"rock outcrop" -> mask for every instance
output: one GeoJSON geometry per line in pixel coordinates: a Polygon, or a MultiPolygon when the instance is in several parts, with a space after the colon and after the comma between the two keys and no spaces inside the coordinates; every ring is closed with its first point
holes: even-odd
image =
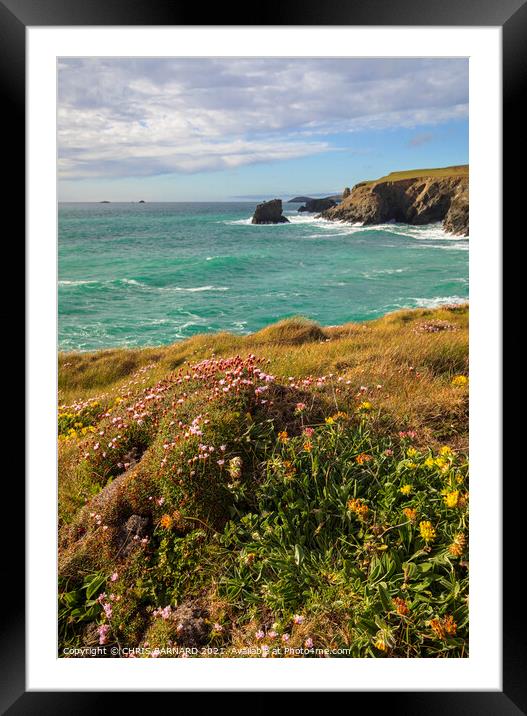
{"type": "Polygon", "coordinates": [[[282,215],[282,203],[281,199],[275,199],[258,204],[254,213],[251,224],[266,224],[289,223],[288,219],[282,215]]]}
{"type": "Polygon", "coordinates": [[[454,234],[468,236],[469,228],[468,167],[455,167],[450,173],[446,170],[424,170],[420,172],[395,173],[376,181],[359,183],[355,185],[347,197],[338,205],[322,212],[321,216],[330,220],[340,220],[352,222],[361,222],[366,225],[384,223],[392,221],[417,225],[421,225],[441,221],[445,230],[454,234]]]}
{"type": "Polygon", "coordinates": [[[315,199],[310,199],[302,206],[298,210],[298,212],[310,212],[315,213],[322,212],[333,207],[337,205],[337,203],[334,199],[330,197],[315,199]]]}

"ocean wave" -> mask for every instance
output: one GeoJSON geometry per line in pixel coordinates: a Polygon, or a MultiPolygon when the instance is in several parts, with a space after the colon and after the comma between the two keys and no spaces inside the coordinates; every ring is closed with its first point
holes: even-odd
{"type": "Polygon", "coordinates": [[[389,275],[400,274],[411,270],[406,267],[402,268],[393,269],[389,268],[385,269],[373,269],[370,271],[365,271],[360,273],[361,276],[368,279],[373,278],[384,275],[389,275]]]}
{"type": "Polygon", "coordinates": [[[207,286],[191,287],[170,286],[162,287],[149,287],[151,288],[155,288],[160,291],[188,292],[191,293],[195,292],[216,291],[228,291],[230,287],[223,286],[205,285],[207,286]]]}
{"type": "Polygon", "coordinates": [[[469,298],[457,296],[447,296],[431,298],[411,298],[410,300],[414,301],[416,307],[429,308],[435,308],[443,305],[454,304],[463,304],[469,302],[469,298]]]}
{"type": "Polygon", "coordinates": [[[123,278],[125,279],[114,279],[101,281],[89,280],[82,280],[74,281],[62,280],[58,282],[60,286],[77,286],[88,285],[97,286],[102,288],[113,289],[119,288],[119,286],[130,286],[139,288],[143,290],[150,291],[188,292],[191,293],[195,292],[216,291],[221,292],[231,290],[226,286],[205,285],[193,287],[171,286],[159,286],[149,285],[135,279],[123,278]]]}
{"type": "Polygon", "coordinates": [[[92,280],[59,280],[58,283],[59,286],[77,286],[84,285],[100,283],[98,281],[92,280]]]}

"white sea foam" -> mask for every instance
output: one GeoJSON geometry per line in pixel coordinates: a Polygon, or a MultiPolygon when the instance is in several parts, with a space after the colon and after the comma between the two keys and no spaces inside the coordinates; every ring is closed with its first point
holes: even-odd
{"type": "Polygon", "coordinates": [[[59,286],[74,286],[92,284],[98,283],[97,281],[91,280],[59,280],[58,283],[59,286]]]}
{"type": "Polygon", "coordinates": [[[469,301],[468,297],[452,296],[445,296],[447,297],[424,298],[411,298],[410,300],[414,301],[417,307],[429,308],[433,308],[438,307],[442,305],[455,304],[461,304],[468,303],[469,301]]]}
{"type": "Polygon", "coordinates": [[[168,286],[166,287],[154,287],[158,289],[156,290],[163,291],[186,292],[192,293],[194,292],[217,291],[228,291],[229,287],[222,286],[206,285],[207,286],[191,287],[168,286]]]}

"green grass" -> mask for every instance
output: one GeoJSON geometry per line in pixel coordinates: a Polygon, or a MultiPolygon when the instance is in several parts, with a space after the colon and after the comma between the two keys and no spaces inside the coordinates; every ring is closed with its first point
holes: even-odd
{"type": "Polygon", "coordinates": [[[60,648],[102,645],[149,649],[192,648],[191,656],[251,656],[264,645],[270,655],[317,657],[327,648],[334,656],[467,657],[468,631],[468,513],[467,428],[468,306],[398,312],[368,323],[323,328],[303,318],[290,319],[243,338],[225,333],[197,337],[168,347],[59,355],[59,502],[60,648]]]}
{"type": "Polygon", "coordinates": [[[361,185],[371,185],[388,182],[425,177],[432,177],[445,178],[463,176],[469,176],[469,165],[455,165],[449,167],[422,169],[409,170],[392,172],[378,179],[362,182],[361,185]]]}

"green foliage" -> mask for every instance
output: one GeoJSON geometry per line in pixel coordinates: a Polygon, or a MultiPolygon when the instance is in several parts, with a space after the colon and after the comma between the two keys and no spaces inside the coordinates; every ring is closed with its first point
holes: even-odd
{"type": "Polygon", "coordinates": [[[59,644],[60,648],[77,645],[82,628],[88,623],[97,621],[101,614],[102,608],[97,598],[104,589],[107,579],[103,573],[97,572],[86,576],[81,585],[74,589],[68,589],[68,583],[64,580],[59,581],[58,608],[59,630],[59,644]]]}

